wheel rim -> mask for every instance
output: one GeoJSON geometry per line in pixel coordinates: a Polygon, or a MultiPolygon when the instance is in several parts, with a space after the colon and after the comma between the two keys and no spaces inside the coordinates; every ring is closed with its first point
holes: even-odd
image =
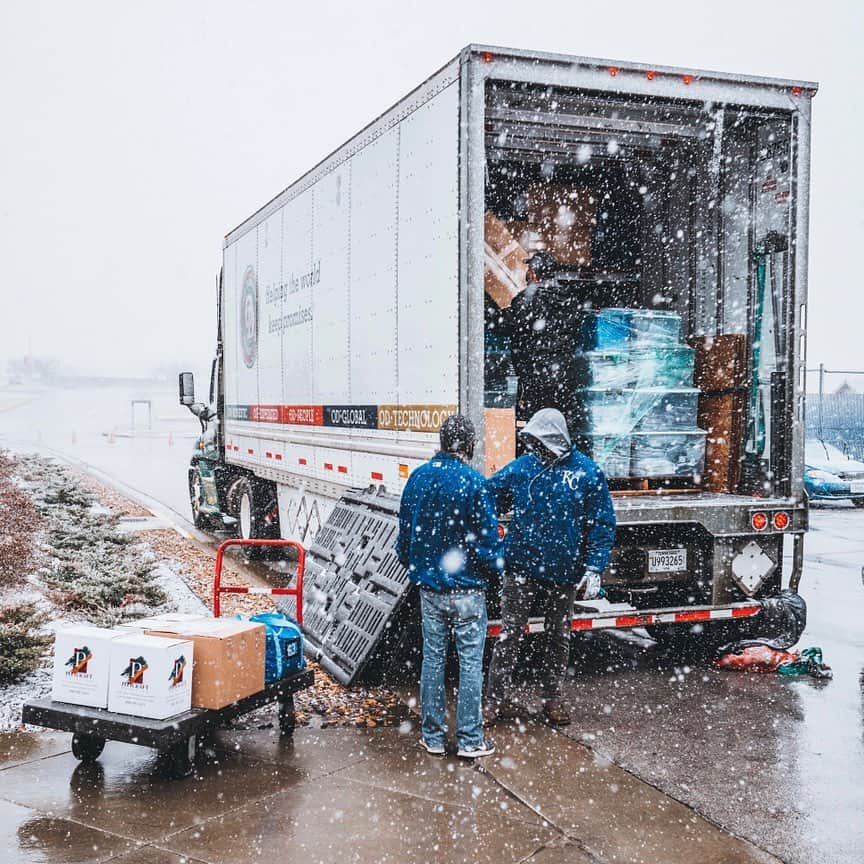
{"type": "Polygon", "coordinates": [[[250,498],[248,493],[242,493],[240,500],[239,512],[241,537],[244,539],[251,539],[252,531],[252,510],[250,498]]]}

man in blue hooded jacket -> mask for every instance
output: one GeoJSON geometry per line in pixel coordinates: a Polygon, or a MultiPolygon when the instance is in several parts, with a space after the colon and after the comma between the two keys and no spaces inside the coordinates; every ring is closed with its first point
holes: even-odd
{"type": "Polygon", "coordinates": [[[493,754],[495,745],[484,737],[482,715],[482,664],[487,625],[485,591],[489,574],[503,566],[495,505],[483,477],[466,463],[473,455],[475,436],[474,424],[460,415],[450,415],[440,429],[441,451],[411,474],[401,498],[397,557],[408,570],[409,579],[420,587],[423,640],[423,658],[421,676],[421,744],[433,755],[444,755],[447,732],[446,727],[445,663],[449,638],[452,631],[459,660],[459,685],[457,703],[457,739],[459,756],[471,758],[493,754]]]}
{"type": "Polygon", "coordinates": [[[520,711],[514,699],[513,675],[533,604],[541,601],[545,619],[545,642],[541,663],[545,717],[556,726],[570,723],[569,711],[561,698],[561,690],[568,663],[573,601],[598,597],[602,573],[607,567],[615,535],[615,516],[605,477],[596,463],[572,447],[566,421],[557,409],[545,408],[534,414],[520,435],[529,452],[510,463],[486,481],[495,496],[499,513],[514,511],[504,545],[505,572],[502,594],[502,633],[495,647],[489,673],[487,722],[517,716],[520,711]]]}

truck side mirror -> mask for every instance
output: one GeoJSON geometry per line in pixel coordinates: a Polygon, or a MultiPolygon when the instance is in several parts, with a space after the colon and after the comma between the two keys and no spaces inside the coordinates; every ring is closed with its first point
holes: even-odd
{"type": "Polygon", "coordinates": [[[179,400],[180,404],[189,407],[193,405],[195,401],[194,384],[194,376],[192,372],[183,372],[179,374],[179,400]]]}

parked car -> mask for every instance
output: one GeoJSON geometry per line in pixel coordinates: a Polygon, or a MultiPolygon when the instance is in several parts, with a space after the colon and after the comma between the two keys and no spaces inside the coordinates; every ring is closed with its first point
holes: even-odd
{"type": "Polygon", "coordinates": [[[852,459],[835,446],[818,439],[808,439],[805,443],[805,490],[810,500],[827,500],[850,499],[855,507],[864,507],[864,462],[852,459]]]}

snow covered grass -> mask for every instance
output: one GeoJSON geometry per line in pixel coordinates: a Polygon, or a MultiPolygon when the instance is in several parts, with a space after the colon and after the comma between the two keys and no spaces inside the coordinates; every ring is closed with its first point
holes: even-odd
{"type": "Polygon", "coordinates": [[[206,614],[206,608],[175,569],[159,559],[140,536],[120,531],[120,513],[106,507],[97,498],[92,485],[83,483],[63,467],[52,461],[30,456],[13,457],[0,452],[0,666],[0,730],[20,727],[21,706],[26,700],[50,694],[52,632],[62,623],[79,620],[107,627],[127,620],[171,610],[206,614]]]}

